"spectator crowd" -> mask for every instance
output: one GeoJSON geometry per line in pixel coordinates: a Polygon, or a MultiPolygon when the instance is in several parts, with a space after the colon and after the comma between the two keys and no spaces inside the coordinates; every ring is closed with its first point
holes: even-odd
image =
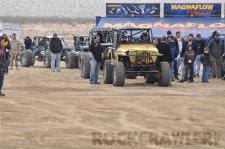
{"type": "Polygon", "coordinates": [[[201,34],[197,34],[195,38],[192,33],[187,36],[181,38],[181,32],[178,31],[174,36],[170,30],[165,37],[159,39],[155,39],[154,43],[155,45],[163,55],[160,59],[161,61],[165,61],[169,62],[170,66],[170,78],[172,81],[177,80],[182,83],[187,81],[188,83],[194,82],[194,77],[200,77],[200,73],[202,78],[202,83],[208,83],[210,78],[221,78],[225,79],[224,73],[221,67],[224,65],[225,57],[224,40],[220,39],[220,34],[215,30],[210,37],[206,40],[202,40],[201,34]],[[201,65],[204,67],[201,70],[201,65]]]}

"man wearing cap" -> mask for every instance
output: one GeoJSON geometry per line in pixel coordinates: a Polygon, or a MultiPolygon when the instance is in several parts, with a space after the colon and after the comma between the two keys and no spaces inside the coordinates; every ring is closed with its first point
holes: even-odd
{"type": "Polygon", "coordinates": [[[170,78],[173,82],[174,80],[174,71],[175,69],[174,70],[175,65],[173,64],[175,64],[175,60],[178,54],[178,51],[176,46],[175,39],[173,36],[171,31],[168,31],[167,34],[167,43],[170,49],[172,61],[170,64],[170,78]]]}
{"type": "Polygon", "coordinates": [[[176,33],[175,44],[176,42],[176,47],[178,51],[178,54],[176,58],[175,59],[175,65],[174,69],[175,67],[174,74],[176,79],[178,80],[178,73],[180,67],[182,71],[183,65],[184,65],[182,60],[180,56],[183,48],[184,43],[184,39],[181,37],[181,33],[182,32],[178,31],[176,33]]]}
{"type": "Polygon", "coordinates": [[[61,41],[58,37],[56,33],[55,34],[54,32],[53,37],[54,38],[50,39],[49,48],[50,46],[51,56],[51,71],[54,72],[60,72],[60,66],[61,52],[63,47],[61,41]]]}
{"type": "Polygon", "coordinates": [[[92,57],[90,62],[91,66],[90,79],[90,84],[101,84],[98,81],[98,74],[100,67],[100,65],[102,61],[102,57],[103,49],[100,43],[100,37],[101,36],[97,35],[93,38],[93,41],[90,46],[89,48],[93,56],[92,57]]]}
{"type": "Polygon", "coordinates": [[[222,61],[222,57],[224,53],[224,43],[220,39],[220,35],[221,34],[217,33],[216,32],[215,39],[211,40],[208,45],[208,47],[210,55],[211,64],[212,70],[212,77],[215,78],[221,78],[222,61]]]}
{"type": "MultiPolygon", "coordinates": [[[[193,51],[196,53],[196,44],[193,40],[193,34],[189,34],[187,37],[187,41],[185,42],[184,43],[182,51],[180,55],[181,58],[184,59],[184,55],[186,51],[187,51],[189,46],[191,46],[193,51]]],[[[180,71],[182,71],[181,75],[180,79],[181,78],[179,82],[184,82],[185,78],[185,68],[183,67],[184,68],[180,71]]]]}
{"type": "Polygon", "coordinates": [[[196,42],[196,52],[195,50],[196,54],[196,58],[194,64],[194,75],[198,77],[199,77],[201,62],[200,63],[200,58],[204,51],[205,44],[203,40],[202,39],[200,34],[197,34],[195,44],[196,42]]]}

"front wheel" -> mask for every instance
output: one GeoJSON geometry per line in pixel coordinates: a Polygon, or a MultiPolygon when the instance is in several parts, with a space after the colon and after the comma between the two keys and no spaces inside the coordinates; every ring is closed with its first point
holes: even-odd
{"type": "Polygon", "coordinates": [[[85,79],[89,79],[90,77],[90,69],[91,71],[90,59],[88,55],[86,54],[87,55],[83,57],[81,64],[81,77],[85,79]]]}
{"type": "Polygon", "coordinates": [[[44,57],[43,62],[45,68],[51,68],[51,53],[50,52],[46,52],[44,57]]]}
{"type": "Polygon", "coordinates": [[[76,60],[75,53],[71,51],[72,52],[67,52],[66,55],[65,61],[65,65],[67,69],[72,69],[76,67],[76,63],[74,62],[76,62],[75,58],[76,60]]]}
{"type": "Polygon", "coordinates": [[[21,66],[24,67],[30,67],[32,64],[32,59],[33,55],[32,57],[32,51],[30,50],[23,50],[21,54],[21,59],[20,63],[21,61],[21,66]]]}
{"type": "Polygon", "coordinates": [[[111,60],[105,60],[104,64],[103,68],[104,66],[103,71],[103,75],[104,83],[107,84],[112,84],[113,82],[113,65],[111,64],[111,60]]]}
{"type": "Polygon", "coordinates": [[[113,85],[117,87],[122,86],[124,86],[125,82],[125,68],[123,63],[121,62],[116,63],[114,64],[113,75],[113,85]]]}
{"type": "Polygon", "coordinates": [[[160,62],[160,66],[159,66],[160,68],[159,69],[160,77],[158,81],[158,85],[161,86],[166,87],[170,86],[171,82],[170,77],[170,67],[168,62],[160,62]]]}

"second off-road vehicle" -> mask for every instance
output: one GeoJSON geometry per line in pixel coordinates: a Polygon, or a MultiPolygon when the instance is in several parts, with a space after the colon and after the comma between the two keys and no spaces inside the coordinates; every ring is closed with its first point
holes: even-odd
{"type": "MultiPolygon", "coordinates": [[[[33,50],[34,48],[33,52],[35,56],[35,59],[39,61],[43,61],[43,63],[44,67],[49,68],[51,67],[51,53],[49,48],[49,44],[50,40],[52,37],[53,36],[36,36],[35,38],[34,36],[33,45],[33,50]]],[[[61,40],[63,47],[62,51],[61,52],[61,60],[64,61],[66,60],[66,56],[67,52],[71,51],[71,48],[69,48],[64,40],[65,39],[61,36],[57,37],[61,40]]]]}
{"type": "Polygon", "coordinates": [[[80,67],[79,66],[79,61],[80,53],[83,52],[87,52],[88,48],[88,40],[89,42],[88,36],[74,36],[74,49],[66,53],[65,64],[66,68],[71,69],[80,67]]]}
{"type": "MultiPolygon", "coordinates": [[[[85,45],[81,47],[81,51],[79,55],[79,61],[78,61],[81,74],[81,77],[87,79],[90,77],[90,71],[91,67],[90,65],[90,61],[92,57],[92,55],[89,49],[90,44],[93,42],[93,38],[95,35],[99,35],[100,37],[101,46],[103,47],[103,51],[110,47],[113,47],[113,37],[116,30],[112,29],[107,29],[101,28],[103,29],[92,28],[94,29],[90,30],[88,40],[85,45]]],[[[103,60],[101,67],[102,70],[104,62],[103,60]]]]}

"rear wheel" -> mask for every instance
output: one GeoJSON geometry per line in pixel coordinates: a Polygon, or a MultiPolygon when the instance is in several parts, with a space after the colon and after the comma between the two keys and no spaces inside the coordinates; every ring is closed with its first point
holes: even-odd
{"type": "Polygon", "coordinates": [[[125,68],[123,63],[121,62],[116,63],[114,64],[113,75],[113,85],[116,86],[124,86],[125,82],[125,68]]]}
{"type": "Polygon", "coordinates": [[[89,79],[90,77],[90,71],[91,67],[90,62],[90,57],[87,55],[85,55],[81,61],[81,77],[85,79],[89,79]]]}
{"type": "Polygon", "coordinates": [[[51,68],[51,54],[49,50],[48,52],[46,52],[44,57],[43,62],[45,68],[51,68]]]}
{"type": "Polygon", "coordinates": [[[72,52],[67,52],[66,55],[65,61],[65,65],[67,69],[72,69],[76,67],[76,62],[75,64],[76,58],[75,53],[71,51],[72,52]]]}
{"type": "Polygon", "coordinates": [[[171,83],[170,78],[170,67],[168,62],[160,62],[160,67],[159,65],[160,69],[159,67],[160,77],[158,81],[158,85],[161,86],[166,87],[170,86],[171,83]]]}
{"type": "Polygon", "coordinates": [[[32,65],[32,56],[33,58],[32,51],[30,50],[23,50],[21,54],[21,61],[20,62],[22,67],[28,67],[32,65]]]}
{"type": "Polygon", "coordinates": [[[104,64],[103,75],[104,83],[107,84],[112,84],[113,82],[113,65],[111,64],[111,60],[105,60],[104,64]]]}

